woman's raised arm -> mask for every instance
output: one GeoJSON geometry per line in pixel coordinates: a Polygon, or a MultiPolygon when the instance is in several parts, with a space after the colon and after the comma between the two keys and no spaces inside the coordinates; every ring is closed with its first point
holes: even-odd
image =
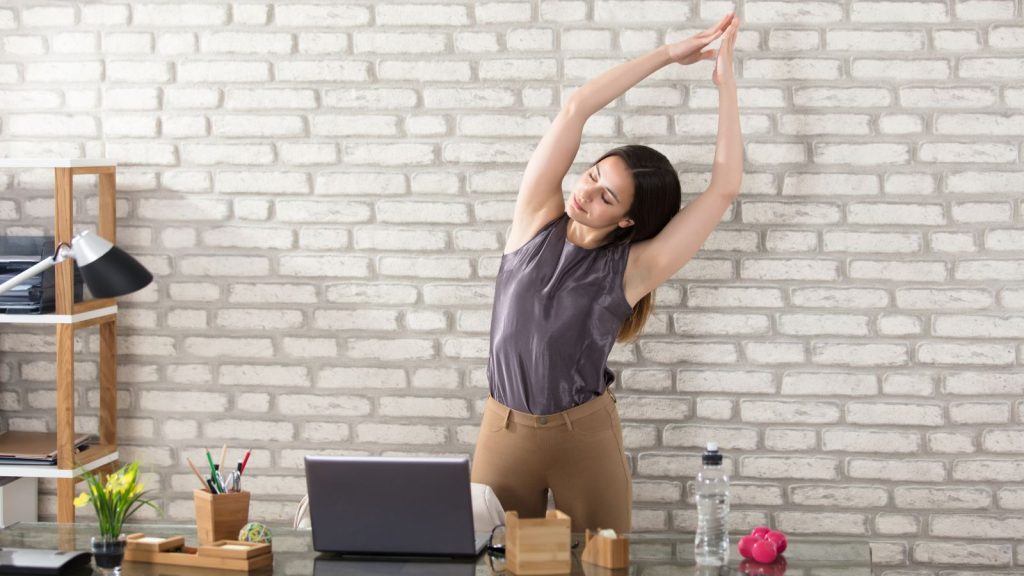
{"type": "Polygon", "coordinates": [[[627,269],[627,282],[632,285],[629,291],[642,297],[680,270],[698,251],[739,193],[743,170],[743,146],[740,128],[736,86],[732,66],[733,50],[740,21],[736,18],[731,21],[716,54],[716,65],[712,78],[719,90],[719,121],[716,147],[709,186],[702,194],[679,211],[654,238],[634,244],[632,248],[635,265],[627,269]]]}

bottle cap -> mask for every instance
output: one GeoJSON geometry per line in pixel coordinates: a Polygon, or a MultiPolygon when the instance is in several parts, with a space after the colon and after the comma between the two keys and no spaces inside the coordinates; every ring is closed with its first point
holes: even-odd
{"type": "Polygon", "coordinates": [[[707,465],[720,466],[722,462],[722,456],[718,449],[716,442],[707,442],[707,448],[702,457],[702,464],[707,465]]]}

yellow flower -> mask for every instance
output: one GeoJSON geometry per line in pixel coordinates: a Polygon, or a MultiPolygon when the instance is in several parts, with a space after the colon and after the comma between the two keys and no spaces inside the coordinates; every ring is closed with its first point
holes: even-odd
{"type": "Polygon", "coordinates": [[[84,492],[74,499],[73,503],[76,508],[84,507],[90,500],[89,494],[84,492]]]}
{"type": "Polygon", "coordinates": [[[136,485],[131,494],[131,496],[134,496],[139,494],[143,492],[144,486],[142,483],[140,483],[136,485]]]}

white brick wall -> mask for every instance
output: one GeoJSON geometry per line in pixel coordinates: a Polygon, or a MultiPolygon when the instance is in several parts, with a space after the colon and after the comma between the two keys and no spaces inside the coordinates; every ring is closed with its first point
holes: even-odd
{"type": "MultiPolygon", "coordinates": [[[[119,241],[155,271],[156,285],[123,301],[119,341],[122,454],[143,459],[171,519],[189,519],[191,481],[183,459],[222,442],[256,448],[251,462],[256,516],[285,521],[302,491],[301,460],[304,454],[472,453],[487,383],[484,374],[493,283],[522,168],[561,103],[594,73],[707,26],[734,4],[612,0],[400,3],[270,2],[51,3],[15,0],[0,5],[0,156],[106,156],[119,161],[119,241]]],[[[691,480],[704,442],[719,440],[734,478],[734,529],[766,522],[794,534],[858,535],[873,542],[877,573],[932,574],[953,563],[978,569],[1024,567],[1024,489],[1024,344],[1024,149],[1024,13],[1016,0],[793,2],[746,0],[736,6],[743,23],[736,60],[747,156],[743,193],[695,259],[657,291],[657,308],[640,340],[613,350],[626,443],[634,477],[635,530],[693,529],[691,480]]],[[[714,148],[717,100],[707,63],[661,70],[591,119],[567,187],[604,150],[630,141],[652,145],[676,162],[687,201],[707,182],[714,148]]],[[[10,429],[53,429],[52,331],[8,327],[0,335],[3,419],[10,429]]],[[[47,232],[53,226],[48,172],[0,173],[0,228],[7,234],[47,232]]],[[[76,336],[79,427],[95,430],[97,334],[76,336]]],[[[96,215],[94,180],[77,180],[81,217],[96,215]]],[[[44,483],[43,514],[54,512],[53,484],[44,483]]]]}

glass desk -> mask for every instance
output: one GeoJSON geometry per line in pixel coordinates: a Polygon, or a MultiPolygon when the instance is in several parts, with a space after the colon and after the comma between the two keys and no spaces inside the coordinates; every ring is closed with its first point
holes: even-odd
{"type": "MultiPolygon", "coordinates": [[[[379,576],[487,576],[493,574],[506,574],[502,557],[489,557],[486,552],[478,558],[467,561],[440,560],[432,561],[385,560],[334,556],[314,552],[310,531],[272,525],[274,566],[247,573],[252,575],[379,576]]],[[[631,534],[629,569],[611,570],[580,562],[582,535],[573,534],[573,542],[581,542],[573,551],[573,576],[738,576],[749,572],[738,570],[742,560],[733,541],[728,566],[720,569],[695,567],[693,561],[693,534],[663,532],[631,534]]],[[[792,537],[784,556],[788,562],[784,574],[791,576],[871,576],[870,548],[866,540],[851,538],[822,538],[796,535],[792,537]]],[[[53,523],[23,523],[0,530],[0,547],[89,550],[90,537],[98,533],[97,525],[84,523],[61,525],[53,523]]],[[[202,574],[221,576],[246,574],[245,572],[126,562],[122,570],[123,576],[180,576],[202,574]]],[[[188,546],[196,545],[195,525],[131,524],[125,526],[125,533],[142,532],[149,536],[166,537],[184,535],[188,546]]],[[[781,576],[781,571],[762,572],[769,576],[781,576]]]]}

